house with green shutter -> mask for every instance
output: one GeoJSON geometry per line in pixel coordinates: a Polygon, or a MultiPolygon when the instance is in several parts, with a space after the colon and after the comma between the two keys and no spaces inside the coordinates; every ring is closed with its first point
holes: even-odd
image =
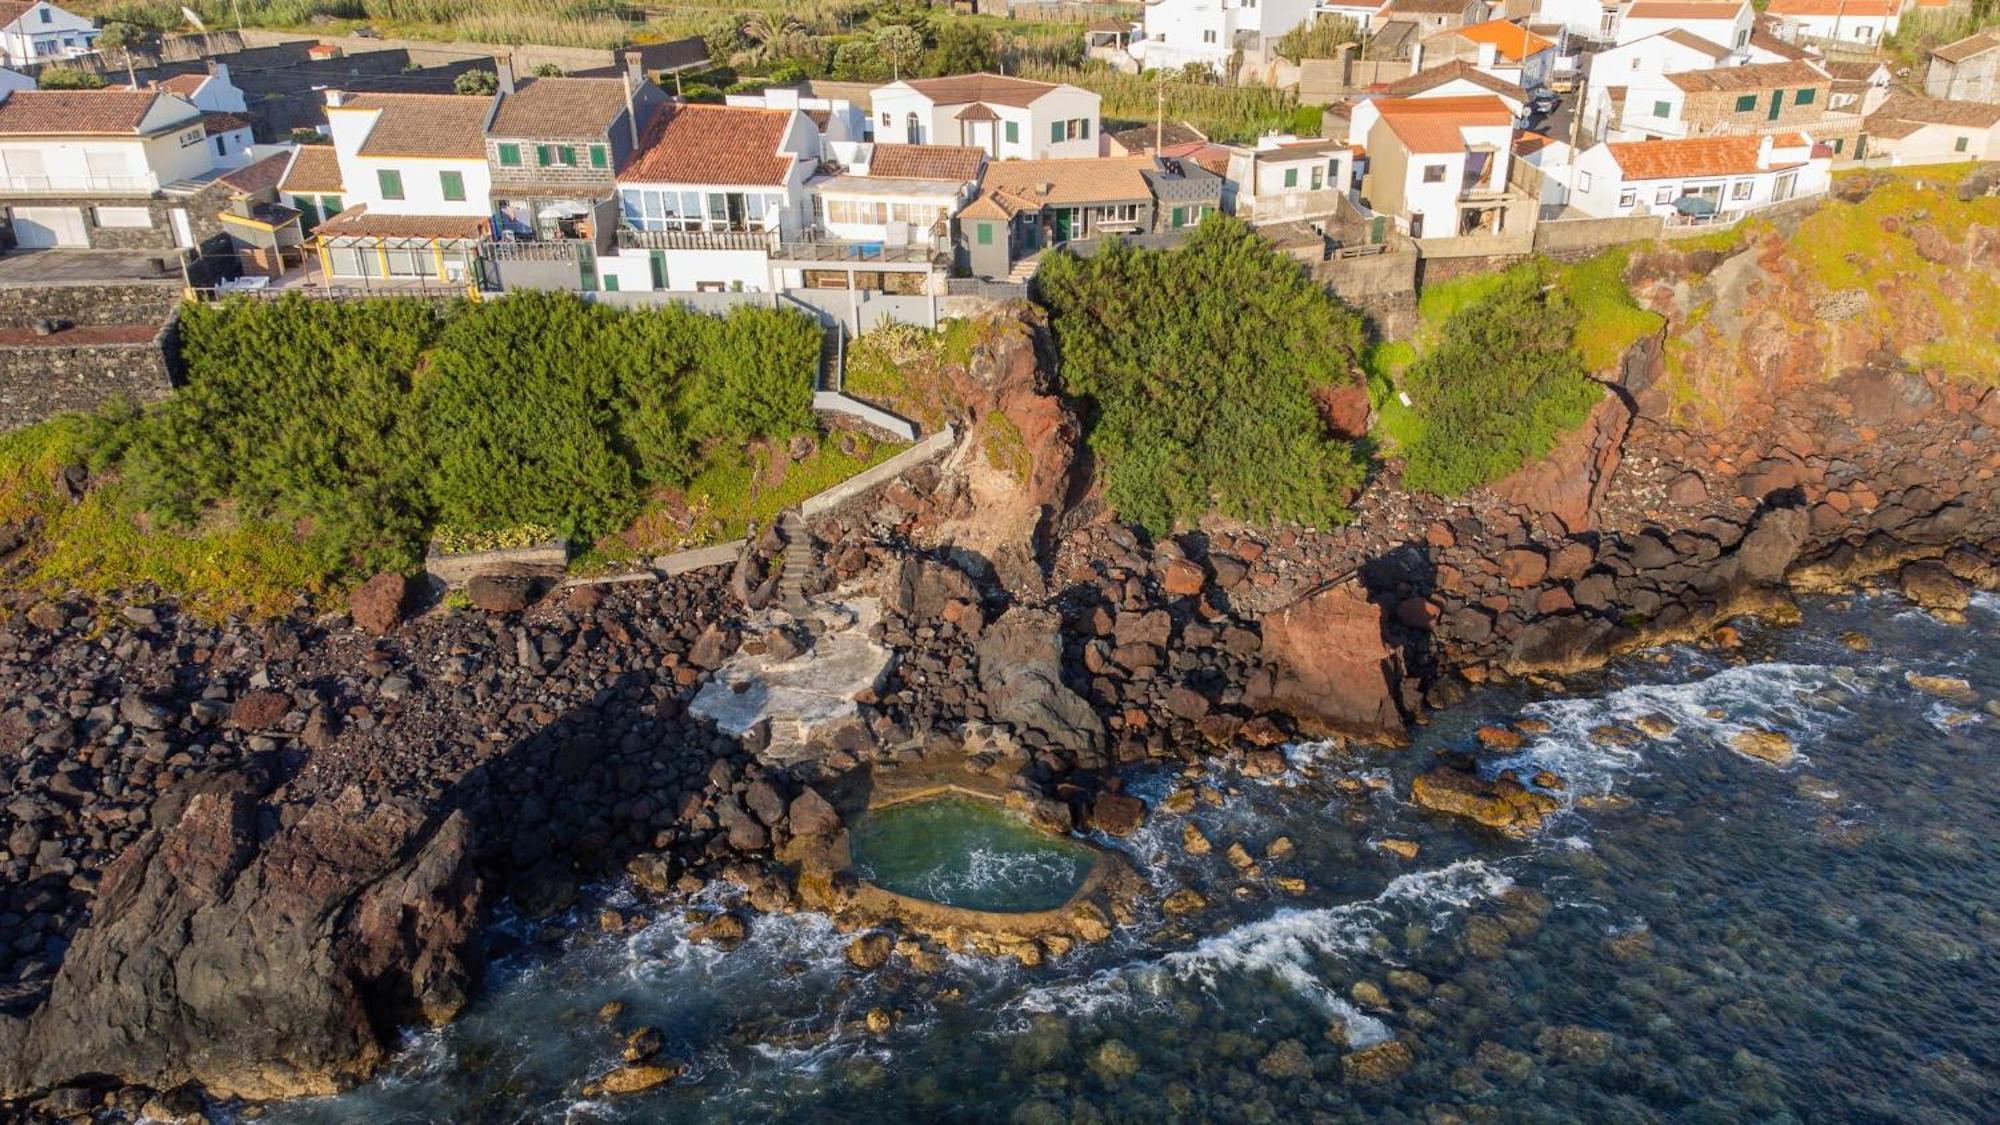
{"type": "Polygon", "coordinates": [[[882,143],[965,147],[983,150],[990,160],[1091,158],[1102,154],[1101,99],[1097,93],[1067,84],[1041,82],[1010,76],[981,73],[892,82],[875,89],[870,98],[873,140],[882,143]]]}
{"type": "Polygon", "coordinates": [[[499,60],[497,106],[485,137],[496,242],[596,242],[616,228],[615,178],[636,152],[647,124],[667,100],[663,91],[634,66],[620,77],[551,77],[516,80],[509,63],[499,60]]]}

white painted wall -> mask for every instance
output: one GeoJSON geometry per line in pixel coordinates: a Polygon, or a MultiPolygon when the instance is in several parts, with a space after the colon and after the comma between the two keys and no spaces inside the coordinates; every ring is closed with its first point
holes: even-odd
{"type": "Polygon", "coordinates": [[[147,131],[173,125],[157,136],[0,139],[0,186],[13,191],[148,193],[172,181],[196,176],[218,166],[212,140],[206,136],[198,112],[185,100],[172,96],[161,97],[140,126],[147,131]]]}
{"type": "Polygon", "coordinates": [[[996,159],[1088,158],[1100,155],[1101,97],[1093,92],[1061,84],[1026,107],[987,104],[1001,120],[991,123],[991,134],[963,129],[957,117],[964,105],[934,105],[927,96],[900,82],[878,88],[872,96],[874,138],[877,142],[958,146],[964,144],[984,148],[996,159]],[[1056,140],[1051,130],[1059,121],[1065,124],[1062,140],[1056,140]],[[914,136],[911,129],[912,114],[917,127],[914,136]],[[1081,123],[1072,131],[1068,122],[1081,123]]]}
{"type": "MultiPolygon", "coordinates": [[[[1575,187],[1569,202],[1584,214],[1601,218],[1671,212],[1674,200],[1699,188],[1721,184],[1721,212],[1747,211],[1771,204],[1777,182],[1788,172],[1794,173],[1792,197],[1823,194],[1830,184],[1831,160],[1815,158],[1796,168],[1765,170],[1744,174],[1627,181],[1606,146],[1599,144],[1581,154],[1576,160],[1575,187]]],[[[1778,163],[1791,163],[1781,152],[1778,163]]]]}
{"type": "Polygon", "coordinates": [[[726,290],[739,288],[743,291],[764,292],[771,289],[771,272],[768,256],[760,251],[724,250],[666,250],[667,290],[696,290],[705,286],[718,285],[726,290]]]}
{"type": "Polygon", "coordinates": [[[1634,18],[1628,13],[1620,21],[1616,42],[1623,45],[1667,31],[1678,29],[1732,50],[1741,51],[1746,47],[1754,22],[1754,14],[1749,4],[1744,3],[1727,19],[1674,19],[1634,18]]]}
{"type": "Polygon", "coordinates": [[[1892,165],[2000,160],[2000,126],[1985,129],[1942,125],[1927,125],[1906,137],[1893,139],[1869,136],[1867,152],[1870,164],[1886,156],[1892,165]],[[1966,143],[1965,152],[1957,151],[1957,144],[1962,137],[1966,143]]]}
{"type": "Polygon", "coordinates": [[[490,209],[490,171],[484,156],[461,158],[371,157],[358,153],[382,111],[329,107],[328,117],[348,207],[361,202],[374,214],[456,216],[488,216],[490,209]],[[464,200],[445,200],[441,172],[457,171],[463,179],[464,200]],[[402,200],[383,198],[380,171],[397,171],[402,183],[402,200]]]}
{"type": "Polygon", "coordinates": [[[1787,38],[1794,41],[1838,39],[1845,42],[1874,44],[1894,34],[1901,22],[1898,14],[1871,15],[1863,16],[1848,13],[1840,15],[1785,15],[1780,19],[1787,38]]]}
{"type": "Polygon", "coordinates": [[[99,32],[92,21],[48,3],[36,4],[0,31],[0,56],[10,65],[23,65],[31,63],[73,58],[92,51],[99,32]]]}

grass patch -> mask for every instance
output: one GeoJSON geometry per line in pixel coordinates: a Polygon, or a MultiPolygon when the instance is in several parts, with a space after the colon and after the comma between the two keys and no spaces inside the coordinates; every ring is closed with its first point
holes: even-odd
{"type": "Polygon", "coordinates": [[[698,522],[688,546],[725,541],[743,535],[750,522],[767,527],[779,513],[895,455],[906,446],[855,435],[853,454],[842,450],[837,439],[822,440],[815,454],[786,466],[781,482],[767,484],[772,456],[782,454],[765,445],[751,449],[747,458],[741,450],[719,450],[691,480],[684,491],[690,503],[701,507],[708,515],[698,522]]]}
{"type": "Polygon", "coordinates": [[[1399,389],[1402,373],[1417,360],[1416,349],[1409,342],[1383,341],[1370,345],[1364,352],[1362,358],[1374,416],[1373,434],[1396,451],[1409,450],[1420,440],[1423,432],[1423,419],[1413,408],[1403,403],[1399,389]]]}
{"type": "Polygon", "coordinates": [[[1018,483],[1026,484],[1032,476],[1034,466],[1032,455],[1027,451],[1024,435],[1004,412],[992,411],[987,418],[983,452],[989,465],[1007,474],[1018,483]]]}
{"type": "Polygon", "coordinates": [[[887,324],[856,339],[848,348],[843,392],[915,421],[925,433],[936,433],[955,417],[963,416],[965,407],[950,378],[950,370],[967,366],[983,331],[979,324],[969,319],[950,319],[933,331],[907,324],[887,324]]]}
{"type": "Polygon", "coordinates": [[[1618,364],[1626,351],[1637,341],[1660,330],[1666,322],[1662,315],[1640,307],[1631,295],[1623,279],[1630,257],[1631,247],[1614,247],[1580,263],[1555,269],[1554,278],[1577,313],[1575,344],[1588,372],[1607,372],[1618,364]]]}

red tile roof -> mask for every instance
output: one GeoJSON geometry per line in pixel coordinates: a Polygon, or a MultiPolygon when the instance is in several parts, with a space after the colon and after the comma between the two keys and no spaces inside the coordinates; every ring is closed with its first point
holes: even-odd
{"type": "Polygon", "coordinates": [[[141,123],[162,93],[157,91],[107,88],[91,90],[19,90],[0,99],[0,135],[28,136],[137,135],[141,123]]]}
{"type": "Polygon", "coordinates": [[[277,188],[284,178],[293,156],[288,152],[278,152],[218,177],[219,182],[242,194],[250,194],[269,189],[277,188]]]}
{"type": "Polygon", "coordinates": [[[621,182],[778,186],[784,184],[798,158],[778,150],[791,125],[795,111],[680,103],[659,114],[631,162],[619,176],[621,182]]]}
{"type": "Polygon", "coordinates": [[[0,0],[0,28],[11,24],[22,17],[35,6],[36,0],[0,0]]]}
{"type": "Polygon", "coordinates": [[[1493,44],[1498,58],[1518,62],[1555,46],[1552,41],[1530,31],[1525,27],[1502,20],[1493,20],[1457,29],[1454,33],[1476,44],[1493,44]]]}
{"type": "Polygon", "coordinates": [[[1685,92],[1736,92],[1828,85],[1830,81],[1824,73],[1809,63],[1801,61],[1787,61],[1673,73],[1665,76],[1670,83],[1685,92]]]}
{"type": "Polygon", "coordinates": [[[1394,97],[1409,97],[1421,94],[1456,80],[1463,80],[1518,102],[1526,101],[1526,91],[1518,85],[1506,82],[1478,69],[1469,61],[1458,60],[1420,71],[1383,87],[1383,92],[1394,97]]]}
{"type": "Polygon", "coordinates": [[[1931,54],[1950,63],[1957,63],[1995,49],[2000,49],[2000,32],[1983,31],[1935,48],[1931,54]]]}
{"type": "Polygon", "coordinates": [[[1378,99],[1374,105],[1390,129],[1409,151],[1415,153],[1448,153],[1464,151],[1465,145],[1462,130],[1467,127],[1511,126],[1514,119],[1506,104],[1493,94],[1434,98],[1400,98],[1378,99]]]}
{"type": "Polygon", "coordinates": [[[872,178],[902,178],[923,180],[964,182],[978,180],[985,155],[983,150],[972,147],[878,143],[874,145],[867,175],[872,178]]]}
{"type": "Polygon", "coordinates": [[[1743,7],[1741,0],[1734,2],[1715,2],[1711,0],[1636,0],[1626,14],[1627,19],[1699,20],[1732,20],[1743,7]]]}
{"type": "MultiPolygon", "coordinates": [[[[2000,105],[1938,99],[1902,94],[1893,94],[1865,119],[1865,128],[1872,133],[1888,133],[1890,123],[1905,123],[1913,125],[1931,124],[1973,129],[1991,129],[2000,125],[2000,105]]],[[[1895,135],[1906,135],[1915,128],[1908,128],[1895,135]]]]}
{"type": "MultiPolygon", "coordinates": [[[[1796,167],[1799,161],[1759,168],[1758,159],[1762,137],[1754,135],[1612,143],[1606,145],[1627,180],[1652,180],[1740,174],[1796,167]]],[[[1802,144],[1804,140],[1795,133],[1772,137],[1773,145],[1802,144]]]]}
{"type": "Polygon", "coordinates": [[[209,136],[238,130],[251,128],[253,123],[247,116],[233,113],[212,112],[203,114],[202,118],[205,134],[209,136]]]}
{"type": "Polygon", "coordinates": [[[1680,28],[1673,28],[1657,34],[1662,38],[1706,55],[1713,60],[1726,59],[1731,53],[1730,49],[1680,28]]]}
{"type": "Polygon", "coordinates": [[[515,93],[502,97],[490,131],[497,137],[589,137],[603,134],[626,108],[624,78],[533,78],[518,85],[515,93]]]}
{"type": "Polygon", "coordinates": [[[331,145],[303,145],[298,148],[280,186],[283,191],[294,193],[343,193],[344,186],[336,152],[331,145]]]}
{"type": "Polygon", "coordinates": [[[905,80],[903,84],[923,95],[937,105],[955,105],[973,102],[984,102],[1024,108],[1058,87],[1054,84],[988,73],[971,74],[927,79],[905,80]]]}
{"type": "Polygon", "coordinates": [[[203,72],[177,75],[155,83],[160,88],[185,96],[192,96],[211,76],[203,72]]]}
{"type": "Polygon", "coordinates": [[[348,96],[340,107],[329,106],[329,112],[381,111],[359,151],[360,155],[370,157],[400,157],[485,159],[485,124],[494,99],[484,95],[369,93],[348,96]]]}

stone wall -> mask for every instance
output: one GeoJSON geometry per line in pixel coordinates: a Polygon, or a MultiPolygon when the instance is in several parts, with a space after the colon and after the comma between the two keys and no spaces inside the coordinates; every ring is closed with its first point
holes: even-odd
{"type": "Polygon", "coordinates": [[[31,327],[39,319],[53,319],[84,326],[164,325],[175,312],[183,296],[178,275],[170,281],[155,283],[56,285],[42,287],[0,286],[0,328],[31,327]]]}
{"type": "MultiPolygon", "coordinates": [[[[172,390],[165,339],[173,330],[169,324],[151,341],[140,343],[93,341],[85,344],[0,342],[0,433],[28,425],[66,410],[93,410],[121,397],[147,403],[164,399],[172,390]]],[[[75,334],[91,333],[91,329],[72,329],[75,334]]],[[[59,333],[48,340],[60,341],[66,333],[59,333]]]]}
{"type": "MultiPolygon", "coordinates": [[[[218,214],[223,209],[226,192],[212,184],[194,195],[169,198],[159,196],[27,195],[0,197],[0,207],[64,207],[80,209],[91,249],[160,250],[169,260],[171,270],[178,275],[176,247],[170,213],[178,208],[186,210],[197,242],[204,242],[224,232],[218,214]],[[148,227],[99,226],[96,213],[97,207],[146,208],[151,221],[148,227]]],[[[10,223],[5,244],[11,248],[15,243],[10,223]]]]}
{"type": "Polygon", "coordinates": [[[1649,241],[1659,236],[1663,226],[1662,215],[1636,215],[1608,218],[1569,219],[1543,222],[1537,226],[1534,238],[1534,252],[1559,260],[1589,257],[1610,246],[1632,242],[1649,241]]]}

